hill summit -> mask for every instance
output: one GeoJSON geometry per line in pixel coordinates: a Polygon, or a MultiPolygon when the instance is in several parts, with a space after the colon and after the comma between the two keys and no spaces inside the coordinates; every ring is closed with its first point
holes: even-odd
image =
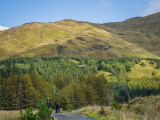
{"type": "Polygon", "coordinates": [[[135,18],[127,20],[121,23],[94,24],[85,22],[81,22],[73,20],[63,20],[58,22],[52,23],[39,23],[37,22],[24,24],[20,26],[11,28],[7,30],[0,32],[0,59],[3,59],[13,57],[22,57],[27,56],[31,57],[36,56],[76,56],[99,57],[105,57],[103,58],[114,57],[152,57],[156,58],[160,54],[158,51],[160,48],[157,46],[160,44],[159,31],[160,25],[159,19],[160,13],[157,14],[140,18],[135,18]]]}

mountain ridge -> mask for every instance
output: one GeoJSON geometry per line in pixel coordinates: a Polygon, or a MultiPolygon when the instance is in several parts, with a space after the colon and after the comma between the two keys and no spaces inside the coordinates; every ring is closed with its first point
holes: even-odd
{"type": "Polygon", "coordinates": [[[110,32],[114,34],[115,34],[120,37],[126,41],[137,45],[141,47],[142,47],[148,51],[149,51],[154,54],[160,56],[160,51],[159,53],[160,47],[160,12],[148,16],[142,17],[137,17],[128,19],[122,22],[111,23],[107,23],[99,25],[94,25],[100,28],[110,32]]]}
{"type": "MultiPolygon", "coordinates": [[[[112,24],[117,24],[115,23],[99,24],[95,24],[87,22],[83,22],[72,20],[64,20],[52,23],[52,22],[45,23],[35,22],[30,23],[26,23],[20,26],[14,27],[4,31],[0,31],[0,59],[3,59],[11,57],[22,57],[29,56],[27,57],[40,56],[79,56],[98,57],[102,57],[106,58],[111,57],[152,57],[157,58],[157,54],[151,52],[141,45],[137,44],[137,43],[127,39],[119,35],[118,30],[122,28],[118,26],[114,30],[112,24]]],[[[127,30],[123,28],[123,31],[121,29],[121,34],[127,30]]],[[[131,32],[135,33],[135,31],[131,28],[131,32]]],[[[148,37],[151,35],[149,33],[148,37]]],[[[123,23],[118,24],[124,24],[123,23]]]]}

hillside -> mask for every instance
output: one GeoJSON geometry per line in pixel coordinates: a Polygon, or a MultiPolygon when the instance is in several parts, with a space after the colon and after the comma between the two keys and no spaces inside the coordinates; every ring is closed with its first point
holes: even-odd
{"type": "Polygon", "coordinates": [[[160,20],[160,13],[156,13],[148,16],[142,17],[137,17],[126,20],[122,22],[112,23],[99,24],[95,24],[96,27],[103,29],[116,35],[127,42],[129,42],[137,45],[141,47],[142,47],[148,51],[149,51],[154,54],[160,56],[160,20]]]}
{"type": "Polygon", "coordinates": [[[159,120],[160,118],[160,96],[148,96],[146,97],[138,97],[131,100],[130,105],[126,104],[122,104],[121,109],[116,109],[115,110],[116,106],[112,108],[107,106],[108,107],[103,107],[104,111],[102,111],[101,107],[99,106],[89,106],[73,111],[75,113],[79,113],[84,114],[90,117],[94,118],[98,120],[159,120]],[[101,112],[101,115],[100,113],[101,112]],[[102,113],[103,112],[103,115],[102,113]]]}
{"type": "Polygon", "coordinates": [[[146,50],[142,47],[139,47],[139,44],[134,43],[118,35],[111,30],[109,32],[105,30],[95,26],[89,23],[75,21],[73,20],[64,20],[59,22],[51,23],[29,23],[3,31],[0,32],[0,59],[3,59],[11,57],[42,56],[76,56],[99,57],[103,57],[107,58],[110,57],[114,58],[121,57],[157,57],[157,56],[146,50]]]}

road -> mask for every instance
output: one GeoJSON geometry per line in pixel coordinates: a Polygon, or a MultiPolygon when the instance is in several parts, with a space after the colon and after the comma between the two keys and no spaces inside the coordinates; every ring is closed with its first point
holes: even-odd
{"type": "Polygon", "coordinates": [[[66,114],[53,114],[51,115],[59,120],[96,120],[96,119],[84,116],[85,115],[77,114],[68,113],[66,114]]]}

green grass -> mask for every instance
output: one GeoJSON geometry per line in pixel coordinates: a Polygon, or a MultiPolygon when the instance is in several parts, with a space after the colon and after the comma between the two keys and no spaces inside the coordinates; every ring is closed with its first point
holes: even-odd
{"type": "Polygon", "coordinates": [[[103,117],[101,116],[97,113],[91,113],[86,115],[89,117],[94,118],[98,120],[115,120],[113,118],[109,117],[103,117]]]}
{"type": "Polygon", "coordinates": [[[76,64],[80,67],[86,66],[84,65],[86,64],[81,64],[81,63],[77,61],[72,59],[71,61],[76,64]]]}
{"type": "Polygon", "coordinates": [[[112,74],[112,73],[104,71],[98,71],[97,75],[105,75],[103,76],[107,78],[110,77],[108,76],[112,74]]]}
{"type": "Polygon", "coordinates": [[[154,76],[153,75],[153,71],[155,71],[158,76],[159,74],[159,70],[155,69],[156,65],[156,63],[152,64],[150,64],[150,61],[145,60],[141,60],[141,62],[140,63],[135,65],[135,66],[130,69],[132,70],[128,73],[128,77],[135,78],[150,77],[154,76]],[[144,66],[140,65],[143,63],[146,65],[144,66]]]}

